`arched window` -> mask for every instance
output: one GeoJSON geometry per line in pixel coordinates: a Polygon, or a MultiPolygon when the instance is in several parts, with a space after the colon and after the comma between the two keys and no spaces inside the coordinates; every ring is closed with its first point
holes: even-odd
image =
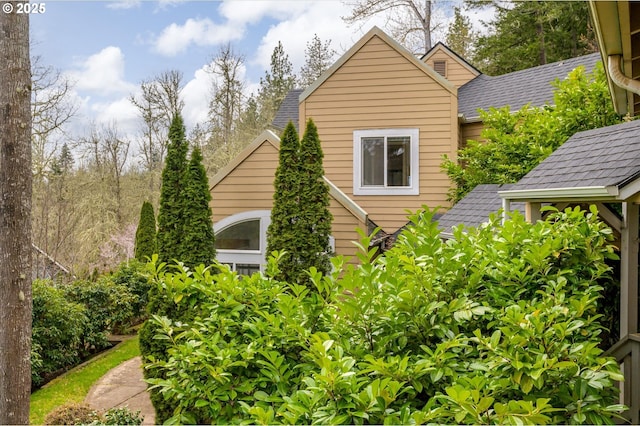
{"type": "Polygon", "coordinates": [[[218,261],[228,265],[240,274],[247,275],[263,270],[266,262],[266,236],[268,227],[270,223],[270,210],[255,210],[232,215],[218,222],[214,226],[216,238],[215,243],[218,261]]]}

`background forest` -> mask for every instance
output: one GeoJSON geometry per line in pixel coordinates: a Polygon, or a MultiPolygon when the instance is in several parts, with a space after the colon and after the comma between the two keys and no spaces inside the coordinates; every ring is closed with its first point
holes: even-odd
{"type": "MultiPolygon", "coordinates": [[[[33,243],[80,277],[115,269],[120,262],[133,256],[135,232],[142,202],[149,201],[157,212],[160,190],[160,178],[168,143],[168,130],[171,117],[185,106],[181,94],[184,84],[181,72],[171,69],[162,70],[141,82],[137,91],[128,98],[139,114],[139,129],[136,135],[124,134],[116,122],[107,124],[84,123],[81,133],[71,132],[71,124],[80,118],[69,94],[75,82],[35,56],[32,63],[33,81],[32,109],[33,119],[33,243]]],[[[583,2],[541,2],[469,1],[454,10],[454,18],[446,29],[433,12],[439,7],[451,7],[447,3],[433,1],[362,0],[351,2],[352,14],[343,18],[348,23],[366,25],[366,19],[373,14],[394,11],[385,30],[420,57],[436,42],[441,41],[488,75],[497,75],[592,52],[597,49],[589,26],[587,5],[583,2]],[[466,14],[471,8],[494,7],[495,20],[485,23],[486,33],[475,33],[466,14]],[[435,34],[443,34],[442,40],[436,40],[435,34]],[[407,34],[406,27],[416,31],[407,34]],[[407,25],[418,21],[422,25],[407,25]]],[[[208,177],[212,177],[261,132],[268,128],[283,98],[290,89],[307,87],[336,60],[340,52],[333,49],[330,40],[322,40],[316,35],[307,42],[306,62],[298,71],[294,69],[281,43],[273,50],[270,66],[256,91],[250,92],[240,72],[246,60],[232,44],[225,45],[212,55],[207,71],[211,79],[207,119],[189,130],[187,137],[192,147],[200,148],[208,177]]]]}

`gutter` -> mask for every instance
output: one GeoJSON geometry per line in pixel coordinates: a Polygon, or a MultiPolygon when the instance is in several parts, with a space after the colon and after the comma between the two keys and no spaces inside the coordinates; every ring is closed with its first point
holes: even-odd
{"type": "Polygon", "coordinates": [[[559,188],[535,189],[498,191],[498,195],[504,200],[523,200],[527,201],[542,200],[551,200],[555,201],[570,200],[617,200],[619,193],[617,186],[593,186],[595,187],[559,188]]]}

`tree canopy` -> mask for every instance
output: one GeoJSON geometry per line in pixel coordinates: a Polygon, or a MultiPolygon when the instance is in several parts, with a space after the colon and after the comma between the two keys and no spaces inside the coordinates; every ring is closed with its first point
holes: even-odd
{"type": "Polygon", "coordinates": [[[157,251],[156,238],[156,221],[153,206],[149,201],[145,201],[141,208],[140,217],[135,237],[135,244],[134,255],[137,260],[144,262],[151,258],[157,251]]]}
{"type": "Polygon", "coordinates": [[[490,75],[499,75],[582,55],[597,51],[594,35],[588,24],[589,15],[587,2],[571,1],[508,1],[494,0],[488,2],[484,1],[470,2],[469,3],[483,6],[488,3],[496,9],[495,19],[489,24],[489,34],[478,37],[473,61],[476,67],[490,75]]]}

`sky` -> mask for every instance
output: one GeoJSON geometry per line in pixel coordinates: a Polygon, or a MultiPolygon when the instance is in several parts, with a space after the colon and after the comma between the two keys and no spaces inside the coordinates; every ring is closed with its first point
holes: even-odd
{"type": "MultiPolygon", "coordinates": [[[[211,90],[211,75],[204,70],[222,46],[230,42],[234,50],[245,57],[244,73],[248,91],[257,89],[260,79],[269,68],[270,56],[279,40],[297,72],[303,64],[306,45],[316,34],[324,41],[331,40],[331,48],[342,54],[375,24],[385,31],[385,16],[379,16],[361,25],[348,26],[341,18],[349,13],[351,7],[338,0],[226,0],[222,1],[155,0],[46,0],[44,13],[30,15],[32,54],[40,56],[41,63],[55,68],[74,82],[71,97],[79,110],[71,126],[76,134],[89,127],[89,123],[114,124],[127,135],[135,135],[141,124],[137,112],[127,98],[138,93],[140,83],[166,70],[177,69],[183,73],[185,107],[183,113],[187,129],[206,119],[208,98],[211,90]]],[[[470,18],[478,25],[487,15],[475,15],[470,18]]],[[[441,12],[444,20],[450,12],[441,12]]]]}

